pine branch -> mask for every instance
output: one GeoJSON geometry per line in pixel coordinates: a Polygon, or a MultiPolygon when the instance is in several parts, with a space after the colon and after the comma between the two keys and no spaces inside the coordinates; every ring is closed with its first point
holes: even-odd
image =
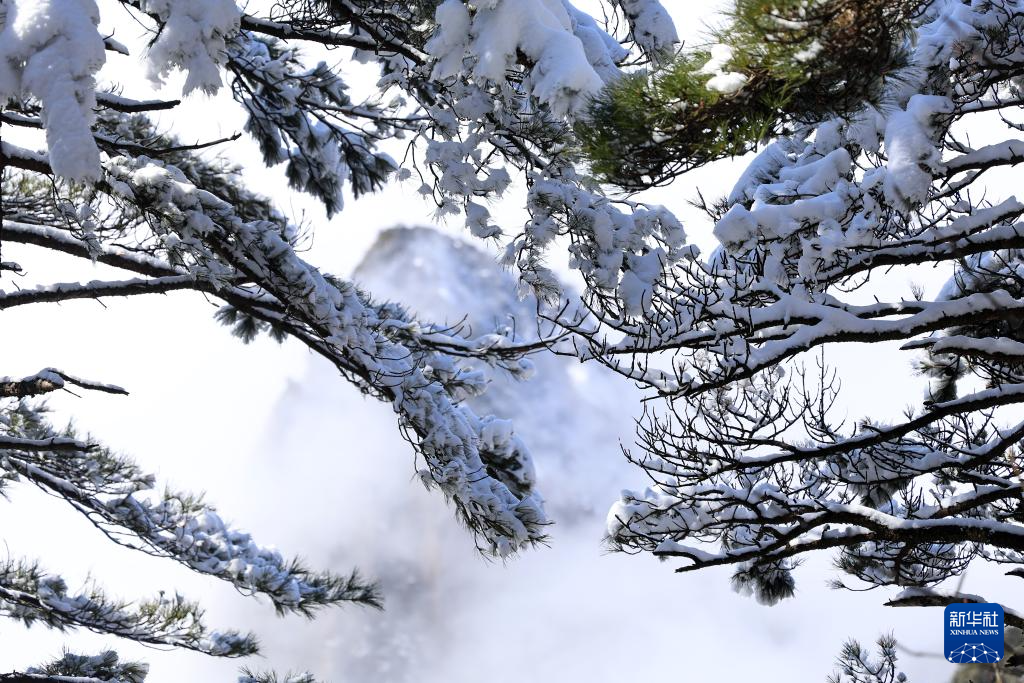
{"type": "Polygon", "coordinates": [[[0,293],[0,310],[28,304],[51,303],[82,299],[97,299],[109,297],[125,297],[144,294],[165,294],[169,292],[196,288],[194,277],[187,275],[160,278],[111,281],[92,281],[86,284],[60,283],[52,285],[41,285],[31,289],[23,289],[9,293],[0,293]]]}
{"type": "Polygon", "coordinates": [[[13,379],[9,377],[0,377],[0,398],[5,397],[23,398],[29,396],[34,396],[62,389],[68,384],[91,390],[115,394],[127,395],[129,393],[120,387],[85,380],[53,368],[47,368],[32,376],[20,379],[13,379]]]}

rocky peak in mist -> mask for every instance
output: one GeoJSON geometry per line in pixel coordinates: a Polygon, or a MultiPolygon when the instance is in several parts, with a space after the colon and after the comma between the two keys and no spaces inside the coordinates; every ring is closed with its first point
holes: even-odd
{"type": "MultiPolygon", "coordinates": [[[[619,441],[631,439],[636,398],[629,387],[597,366],[583,366],[570,359],[540,352],[531,358],[536,370],[528,381],[520,381],[483,367],[491,382],[485,395],[468,399],[476,413],[510,419],[533,455],[539,491],[552,521],[551,548],[536,548],[504,566],[480,559],[470,534],[458,525],[449,506],[417,483],[411,447],[396,435],[389,406],[367,401],[340,381],[334,367],[312,355],[307,371],[283,394],[267,439],[265,466],[280,487],[305,491],[315,523],[294,533],[314,535],[300,545],[330,549],[314,560],[338,567],[356,566],[382,583],[385,613],[331,612],[318,620],[325,638],[316,644],[296,636],[276,643],[291,656],[313,663],[328,679],[393,683],[462,680],[451,669],[486,656],[479,648],[503,641],[484,637],[507,630],[493,620],[508,609],[518,609],[542,575],[566,577],[578,592],[585,590],[572,578],[585,558],[600,554],[607,510],[621,488],[639,480],[619,451],[619,441]]],[[[470,325],[474,334],[488,333],[503,325],[513,328],[517,339],[536,338],[536,302],[516,297],[517,282],[488,253],[473,245],[428,228],[395,228],[382,232],[354,273],[354,280],[379,300],[397,300],[424,322],[470,325]]],[[[550,608],[556,611],[574,592],[566,588],[550,608]]]]}
{"type": "MultiPolygon", "coordinates": [[[[485,395],[468,400],[478,414],[493,414],[513,420],[517,432],[526,442],[536,462],[540,489],[550,516],[561,525],[595,515],[601,518],[630,472],[619,451],[619,439],[629,441],[632,429],[631,415],[635,397],[627,384],[596,366],[583,366],[574,360],[540,352],[531,357],[537,372],[527,381],[517,381],[500,372],[487,371],[492,382],[485,395]]],[[[537,301],[531,296],[519,299],[516,280],[497,263],[494,257],[476,246],[429,228],[398,227],[383,231],[355,271],[354,280],[379,298],[401,301],[421,320],[450,325],[463,324],[475,334],[487,333],[504,326],[514,331],[517,339],[530,340],[538,338],[537,301]]]]}

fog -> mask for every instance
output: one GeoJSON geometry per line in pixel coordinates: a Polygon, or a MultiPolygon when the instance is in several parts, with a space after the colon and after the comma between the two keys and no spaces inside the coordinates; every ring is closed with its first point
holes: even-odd
{"type": "MultiPolygon", "coordinates": [[[[824,681],[844,640],[853,636],[866,645],[888,631],[920,656],[904,653],[901,662],[911,681],[946,681],[953,670],[942,658],[942,608],[895,609],[882,606],[895,592],[831,591],[829,556],[815,557],[797,571],[797,596],[771,608],[730,590],[728,569],[677,575],[674,563],[608,553],[602,543],[605,513],[621,489],[645,485],[641,474],[621,457],[640,409],[637,392],[619,377],[562,359],[539,358],[536,379],[516,386],[497,376],[485,409],[513,418],[536,458],[540,487],[553,520],[550,543],[503,562],[484,560],[438,493],[426,491],[416,477],[412,448],[399,437],[391,407],[361,396],[326,364],[292,341],[280,346],[264,337],[245,347],[211,319],[215,305],[198,295],[176,294],[145,300],[84,301],[4,312],[0,328],[3,374],[23,376],[48,366],[128,388],[130,397],[57,394],[50,401],[58,425],[69,419],[177,487],[204,491],[226,517],[267,543],[341,573],[356,568],[382,582],[386,610],[349,607],[324,611],[314,620],[274,617],[272,607],[164,561],[113,547],[89,523],[41,492],[16,484],[0,507],[7,555],[37,557],[73,584],[94,577],[116,594],[131,598],[176,589],[205,603],[211,625],[255,630],[264,642],[264,658],[245,665],[282,671],[307,669],[322,680],[340,682],[524,681],[721,680],[770,682],[824,681]]],[[[316,228],[306,258],[341,276],[353,276],[377,296],[403,301],[429,320],[470,318],[483,326],[510,314],[527,323],[531,305],[514,297],[515,283],[479,243],[469,243],[456,224],[382,235],[395,225],[429,225],[432,212],[410,185],[392,184],[380,194],[353,201],[330,223],[310,199],[284,191],[281,171],[263,169],[254,146],[240,142],[229,149],[255,187],[282,199],[283,208],[316,228]]],[[[59,654],[63,646],[86,653],[110,646],[152,664],[150,682],[233,680],[239,663],[144,647],[86,633],[62,634],[0,620],[0,671],[22,669],[59,654]]],[[[910,378],[908,357],[890,349],[848,348],[829,357],[844,369],[844,400],[852,416],[891,414],[919,395],[922,387],[910,378]],[[883,395],[877,391],[879,373],[891,378],[883,395]]],[[[691,239],[706,249],[712,245],[709,222],[685,203],[700,189],[707,197],[727,192],[743,161],[717,163],[642,198],[667,204],[682,215],[691,239]]],[[[23,287],[39,282],[100,279],[104,269],[10,245],[3,256],[29,268],[23,287]]],[[[211,137],[234,132],[241,119],[228,100],[194,97],[180,131],[211,137]],[[216,123],[203,113],[216,106],[216,123]]],[[[962,588],[976,594],[1014,586],[993,569],[971,569],[962,588]]],[[[669,2],[682,31],[692,36],[713,7],[669,2]]],[[[511,230],[522,222],[521,187],[491,213],[511,230]]],[[[945,275],[923,273],[919,280],[935,288],[945,275]]],[[[570,285],[575,281],[563,262],[554,265],[570,285]]]]}

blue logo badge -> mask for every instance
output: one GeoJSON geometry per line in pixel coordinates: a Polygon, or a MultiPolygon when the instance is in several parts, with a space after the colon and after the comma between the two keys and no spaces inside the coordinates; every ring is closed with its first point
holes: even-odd
{"type": "Polygon", "coordinates": [[[957,603],[946,606],[944,615],[945,623],[945,656],[948,661],[954,663],[995,663],[1001,661],[1004,655],[1004,612],[1001,605],[993,603],[957,603]]]}

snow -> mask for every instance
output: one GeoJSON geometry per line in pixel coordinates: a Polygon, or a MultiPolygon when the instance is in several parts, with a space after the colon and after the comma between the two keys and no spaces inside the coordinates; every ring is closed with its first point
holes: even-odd
{"type": "Polygon", "coordinates": [[[1008,140],[986,146],[967,152],[947,161],[946,167],[947,173],[957,173],[999,163],[1018,163],[1024,159],[1024,140],[1008,140]]]}
{"type": "Polygon", "coordinates": [[[935,337],[909,342],[901,348],[908,349],[927,347],[934,353],[967,352],[979,352],[991,357],[1002,357],[1010,359],[1024,358],[1024,343],[1004,338],[993,338],[979,339],[962,335],[951,335],[940,337],[935,337]]]}
{"type": "Polygon", "coordinates": [[[438,27],[434,34],[425,44],[425,51],[437,59],[432,72],[432,78],[440,80],[453,76],[461,70],[464,57],[470,40],[471,17],[466,4],[461,0],[445,0],[435,9],[435,21],[438,27]]]}
{"type": "MultiPolygon", "coordinates": [[[[778,178],[785,184],[791,184],[793,188],[785,187],[786,191],[790,191],[797,195],[818,195],[828,192],[838,184],[840,179],[846,176],[851,168],[853,161],[849,152],[845,147],[838,146],[818,159],[809,161],[801,165],[781,167],[778,173],[778,178]]],[[[771,185],[766,185],[765,189],[770,192],[776,189],[771,185]]]]}
{"type": "Polygon", "coordinates": [[[142,0],[142,9],[159,17],[163,25],[148,54],[150,78],[159,83],[176,68],[187,72],[183,89],[184,94],[197,90],[209,93],[215,92],[221,85],[220,69],[227,38],[239,29],[241,12],[234,0],[142,0]]]}
{"type": "Polygon", "coordinates": [[[629,57],[629,51],[599,25],[596,19],[589,14],[576,8],[567,0],[563,0],[563,6],[568,13],[572,22],[572,33],[581,41],[588,61],[603,80],[607,82],[619,75],[618,63],[629,57]]]}
{"type": "Polygon", "coordinates": [[[942,170],[941,150],[937,148],[936,133],[941,130],[938,118],[953,111],[953,103],[948,97],[932,95],[915,94],[911,97],[905,109],[890,116],[885,129],[885,148],[888,161],[886,166],[885,189],[888,198],[899,206],[909,207],[924,204],[934,175],[942,170]]]}
{"type": "Polygon", "coordinates": [[[45,128],[50,163],[56,174],[72,180],[85,181],[98,179],[100,174],[99,152],[92,138],[90,127],[94,117],[95,99],[95,75],[105,61],[104,42],[98,31],[99,12],[94,0],[13,0],[6,5],[7,18],[0,31],[0,100],[18,96],[25,92],[37,97],[42,105],[41,119],[45,128]]]}
{"type": "Polygon", "coordinates": [[[630,311],[637,313],[646,308],[644,292],[650,291],[665,267],[689,256],[692,252],[685,248],[686,234],[684,227],[671,212],[659,205],[627,205],[626,212],[618,205],[574,183],[572,176],[548,177],[538,174],[534,178],[527,199],[532,218],[526,227],[526,234],[536,249],[551,243],[562,232],[561,217],[563,212],[571,214],[584,230],[584,237],[571,251],[573,258],[569,265],[580,271],[595,287],[616,291],[622,296],[624,286],[630,300],[630,311]],[[662,267],[653,268],[658,261],[662,267]]]}
{"type": "MultiPolygon", "coordinates": [[[[99,10],[94,0],[12,0],[5,8],[7,15],[0,34],[0,100],[30,93],[42,102],[41,121],[45,129],[50,163],[56,175],[75,181],[94,181],[100,178],[100,157],[90,129],[97,104],[95,76],[106,61],[104,37],[98,32],[99,10]]],[[[220,84],[219,66],[227,37],[238,29],[241,12],[232,0],[192,1],[147,0],[141,8],[158,16],[163,24],[149,52],[152,78],[160,80],[176,67],[188,72],[183,90],[187,93],[199,89],[212,93],[220,84]]]]}
{"type": "Polygon", "coordinates": [[[618,4],[626,16],[630,26],[630,35],[647,54],[657,55],[671,50],[680,41],[673,21],[665,7],[657,0],[616,0],[618,4]]]}
{"type": "Polygon", "coordinates": [[[758,225],[754,217],[749,210],[739,204],[734,204],[728,211],[716,224],[714,228],[714,235],[724,246],[742,246],[756,235],[758,225]]]}
{"type": "Polygon", "coordinates": [[[713,74],[720,73],[723,69],[734,56],[733,48],[727,44],[717,43],[710,46],[708,50],[710,54],[709,59],[700,70],[700,73],[707,74],[713,74]]]}
{"type": "Polygon", "coordinates": [[[817,40],[813,40],[808,47],[795,53],[793,57],[796,61],[803,62],[810,62],[816,58],[825,47],[817,40]]]}
{"type": "Polygon", "coordinates": [[[486,207],[476,202],[468,202],[465,212],[467,227],[474,236],[480,238],[487,238],[496,237],[501,234],[501,229],[490,222],[490,213],[486,207]]]}
{"type": "Polygon", "coordinates": [[[733,51],[731,47],[725,44],[718,43],[710,47],[710,57],[707,63],[700,69],[700,73],[712,76],[705,85],[710,90],[728,95],[736,92],[741,89],[748,79],[744,74],[724,70],[725,66],[733,59],[733,51]]]}
{"type": "Polygon", "coordinates": [[[745,85],[748,80],[746,76],[737,72],[724,72],[716,74],[706,82],[706,87],[710,90],[726,94],[733,94],[738,91],[745,85]]]}
{"type": "Polygon", "coordinates": [[[772,180],[789,161],[790,150],[785,141],[775,140],[765,146],[744,169],[727,198],[730,205],[745,204],[753,200],[753,193],[762,185],[772,180]]]}
{"type": "Polygon", "coordinates": [[[603,69],[615,60],[605,56],[611,45],[605,42],[596,55],[592,26],[575,21],[561,0],[496,0],[479,4],[471,17],[461,0],[445,0],[436,10],[437,30],[427,45],[427,50],[435,58],[434,77],[445,78],[454,73],[468,57],[472,62],[472,75],[483,84],[501,83],[521,51],[531,62],[526,87],[539,101],[549,106],[556,117],[580,111],[591,97],[601,89],[603,81],[588,56],[583,42],[573,34],[574,25],[584,30],[591,54],[603,69]]]}
{"type": "Polygon", "coordinates": [[[626,255],[625,261],[627,269],[622,275],[618,287],[618,293],[625,305],[627,313],[632,316],[640,316],[649,311],[652,301],[654,286],[661,275],[666,258],[665,251],[659,248],[642,255],[630,253],[626,255]]]}

